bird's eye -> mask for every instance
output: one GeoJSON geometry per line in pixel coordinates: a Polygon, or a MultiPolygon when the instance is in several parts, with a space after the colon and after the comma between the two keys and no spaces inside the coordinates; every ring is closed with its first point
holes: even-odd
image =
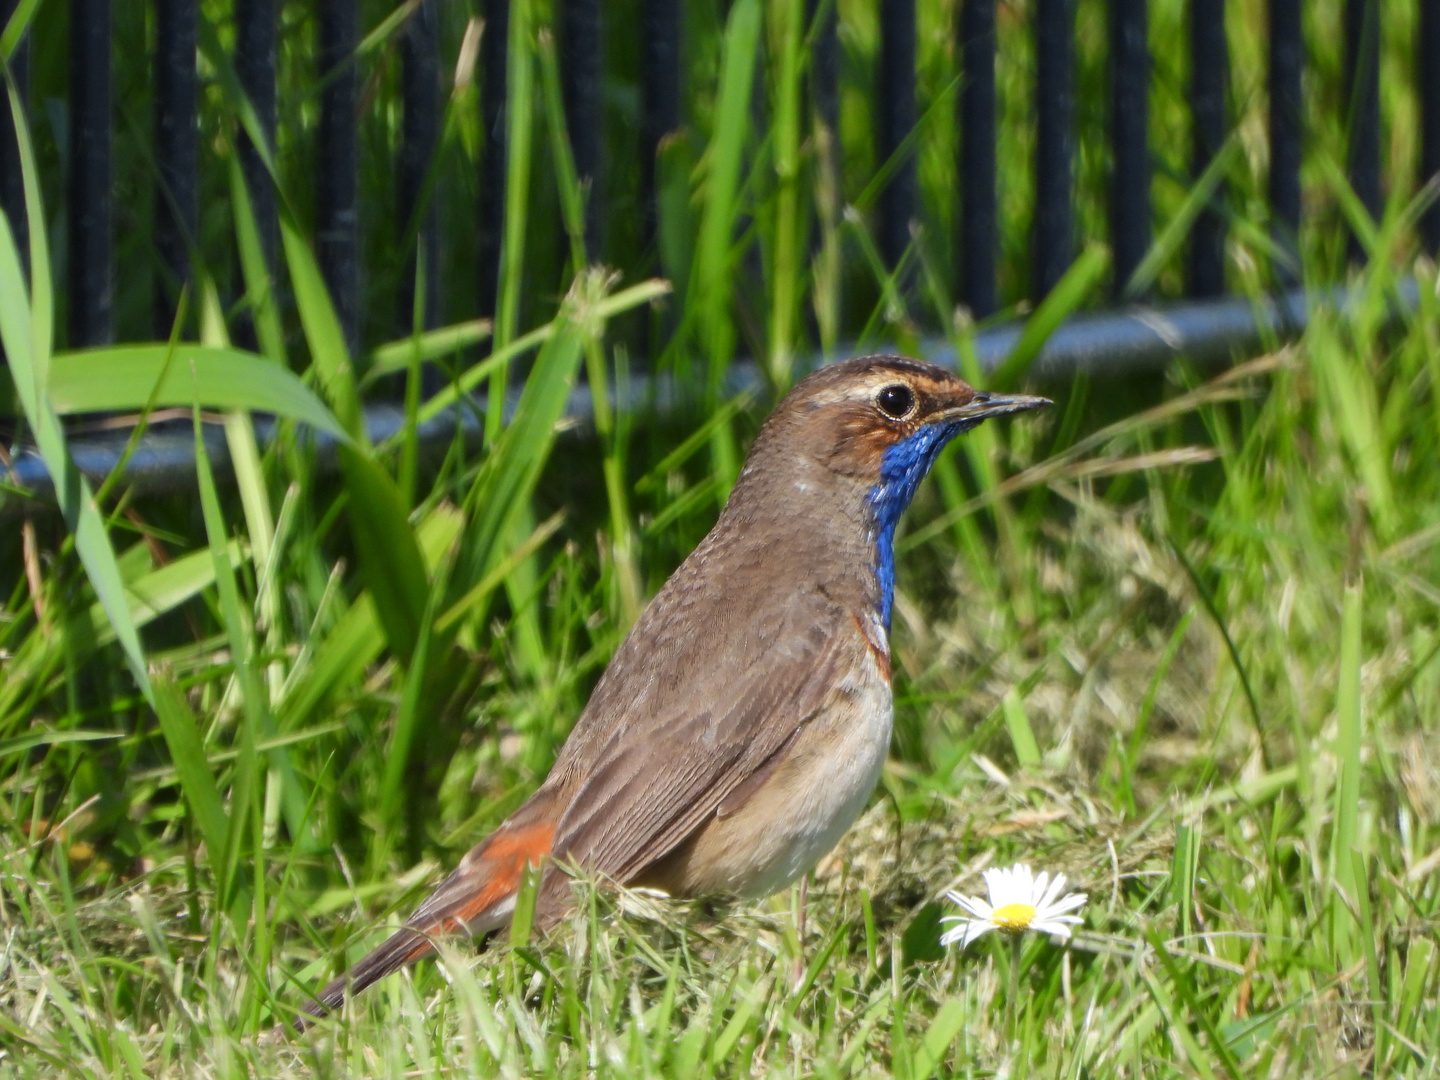
{"type": "Polygon", "coordinates": [[[915,400],[912,390],[903,384],[894,384],[883,388],[877,393],[876,402],[879,409],[886,415],[894,419],[901,419],[910,413],[914,406],[915,400]]]}

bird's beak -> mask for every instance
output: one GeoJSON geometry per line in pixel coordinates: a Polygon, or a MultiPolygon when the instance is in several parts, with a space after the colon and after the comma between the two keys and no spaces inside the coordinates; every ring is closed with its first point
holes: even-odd
{"type": "Polygon", "coordinates": [[[959,421],[970,425],[992,417],[1028,411],[1052,405],[1052,401],[1043,397],[1022,395],[1005,395],[981,391],[976,393],[967,403],[940,412],[932,417],[936,421],[959,421]]]}

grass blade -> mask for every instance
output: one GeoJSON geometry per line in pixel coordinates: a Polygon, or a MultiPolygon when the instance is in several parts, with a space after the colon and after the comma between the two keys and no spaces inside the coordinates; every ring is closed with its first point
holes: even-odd
{"type": "MultiPolygon", "coordinates": [[[[240,600],[237,578],[226,554],[226,527],[204,443],[198,405],[193,412],[197,480],[201,506],[220,602],[220,615],[228,642],[241,704],[241,720],[237,728],[239,752],[230,794],[230,813],[224,846],[213,853],[221,856],[219,881],[233,885],[237,875],[246,828],[252,810],[258,818],[261,812],[255,801],[257,757],[255,746],[260,737],[268,710],[253,668],[253,629],[240,600]]],[[[222,899],[228,894],[221,888],[222,899]]]]}
{"type": "MultiPolygon", "coordinates": [[[[316,711],[340,688],[354,684],[380,654],[385,644],[385,637],[376,606],[369,592],[362,592],[317,645],[310,665],[294,679],[279,706],[282,730],[293,731],[307,724],[316,711]]],[[[460,534],[464,519],[452,505],[442,504],[431,511],[417,527],[416,533],[422,554],[429,566],[434,567],[460,534]]]]}
{"type": "Polygon", "coordinates": [[[27,288],[19,254],[8,220],[0,220],[0,337],[21,404],[55,486],[55,494],[85,572],[116,633],[132,676],[147,700],[152,695],[143,651],[125,599],[121,577],[105,525],[88,484],[71,460],[57,414],[50,403],[48,391],[53,310],[46,238],[33,150],[20,101],[13,85],[6,87],[19,150],[30,229],[30,259],[34,293],[27,288]]]}
{"type": "Polygon", "coordinates": [[[989,386],[994,389],[1009,389],[1022,381],[1044,344],[1061,323],[1082,305],[1099,284],[1109,266],[1109,251],[1104,245],[1093,243],[1088,245],[1026,322],[1024,329],[1012,352],[990,377],[989,386]]]}
{"type": "Polygon", "coordinates": [[[1041,764],[1041,755],[1026,712],[1016,689],[1012,687],[1006,694],[1002,702],[1006,724],[1014,747],[1019,765],[1023,768],[1032,768],[1041,764]]]}
{"type": "Polygon", "coordinates": [[[409,520],[409,509],[396,483],[377,462],[353,448],[342,447],[339,454],[342,473],[350,499],[349,506],[353,537],[362,574],[375,603],[392,650],[403,663],[409,663],[417,641],[429,589],[424,563],[409,520]]]}
{"type": "MultiPolygon", "coordinates": [[[[426,687],[429,677],[430,656],[434,634],[434,603],[428,607],[419,630],[416,646],[403,683],[400,702],[396,712],[395,726],[386,756],[384,773],[379,794],[379,812],[385,821],[398,819],[403,794],[403,784],[410,761],[411,750],[424,717],[423,708],[427,703],[426,687]]],[[[376,861],[383,865],[384,859],[376,861]]]]}
{"type": "Polygon", "coordinates": [[[576,170],[570,144],[566,137],[567,123],[563,104],[555,45],[553,35],[547,30],[542,30],[537,38],[543,94],[546,110],[546,127],[550,134],[551,160],[554,167],[562,218],[569,239],[573,273],[579,273],[588,263],[585,248],[585,197],[576,170]]]}
{"type": "Polygon", "coordinates": [[[282,237],[301,320],[320,383],[342,427],[351,437],[353,445],[340,447],[339,460],[349,499],[349,512],[360,568],[378,610],[380,622],[397,657],[408,664],[415,647],[429,592],[423,559],[408,520],[410,509],[392,477],[375,461],[364,428],[360,400],[347,345],[314,255],[287,214],[282,216],[282,237]]]}
{"type": "Polygon", "coordinates": [[[17,0],[11,11],[11,15],[0,35],[0,59],[8,63],[43,0],[17,0]]]}
{"type": "Polygon", "coordinates": [[[258,342],[263,353],[270,359],[283,367],[286,361],[284,336],[275,299],[275,291],[248,188],[245,183],[237,154],[232,154],[230,162],[230,188],[235,224],[236,244],[242,273],[246,286],[246,297],[258,342]]]}
{"type": "MultiPolygon", "coordinates": [[[[1244,1074],[1228,1044],[1215,1026],[1211,1013],[1200,1007],[1192,988],[1192,979],[1182,970],[1153,930],[1147,930],[1145,935],[1164,970],[1170,984],[1191,1016],[1205,1033],[1211,1050],[1217,1055],[1224,1070],[1234,1080],[1240,1080],[1244,1074]]],[[[1214,1075],[1206,1058],[1167,996],[1161,990],[1156,999],[1164,1011],[1170,1013],[1171,1031],[1183,1036],[1190,1035],[1185,1044],[1192,1064],[1206,1074],[1214,1075]]],[[[1160,988],[1159,980],[1147,974],[1146,979],[1153,993],[1160,988]]]]}
{"type": "Polygon", "coordinates": [[[344,335],[314,255],[288,214],[281,214],[281,235],[297,306],[320,386],[341,425],[358,445],[367,446],[360,400],[344,335]]]}
{"type": "Polygon", "coordinates": [[[119,346],[55,354],[50,365],[50,390],[54,409],[61,414],[142,409],[151,399],[159,407],[187,406],[196,401],[204,408],[265,412],[300,421],[347,443],[352,437],[320,399],[291,372],[265,358],[235,348],[179,343],[174,348],[174,361],[166,370],[166,359],[172,348],[165,344],[119,346]],[[107,372],[104,380],[93,377],[97,369],[107,372]]]}
{"type": "Polygon", "coordinates": [[[200,835],[215,860],[224,851],[229,825],[222,797],[208,763],[198,723],[182,692],[167,672],[158,670],[154,681],[156,713],[181,789],[200,835]]]}
{"type": "MultiPolygon", "coordinates": [[[[738,195],[747,139],[752,127],[750,105],[763,18],[759,0],[737,0],[728,13],[716,100],[714,130],[703,161],[705,175],[702,214],[692,273],[693,292],[686,302],[695,304],[699,320],[702,353],[707,357],[709,405],[718,406],[724,376],[733,357],[736,335],[730,312],[735,235],[740,207],[738,195]]],[[[733,432],[728,424],[716,426],[711,439],[712,468],[725,496],[739,469],[738,450],[733,432]]]]}
{"type": "MultiPolygon", "coordinates": [[[[1361,618],[1362,614],[1363,580],[1358,578],[1345,584],[1341,612],[1339,671],[1336,704],[1336,735],[1334,752],[1339,768],[1332,812],[1331,878],[1352,904],[1356,904],[1361,883],[1356,871],[1359,813],[1362,735],[1363,720],[1360,676],[1362,659],[1361,618]]],[[[1342,966],[1347,966],[1358,958],[1352,954],[1357,942],[1348,905],[1336,901],[1333,905],[1335,924],[1334,940],[1342,966]]]]}
{"type": "Polygon", "coordinates": [[[443,634],[450,630],[462,619],[481,609],[490,596],[520,563],[531,556],[558,531],[564,520],[564,512],[558,512],[535,529],[531,535],[502,559],[462,596],[455,601],[436,621],[436,630],[443,634]]]}
{"type": "Polygon", "coordinates": [[[483,319],[477,319],[424,332],[379,346],[369,354],[362,385],[366,385],[378,378],[407,368],[415,356],[422,363],[450,356],[480,343],[491,335],[491,321],[483,319]]]}
{"type": "Polygon", "coordinates": [[[600,272],[590,272],[578,278],[555,320],[555,331],[542,348],[524,388],[514,416],[492,450],[466,501],[474,517],[465,539],[462,582],[478,582],[505,557],[504,543],[513,533],[513,526],[530,496],[553,446],[555,430],[577,375],[586,334],[599,334],[604,326],[594,318],[607,281],[600,272]]]}
{"type": "MultiPolygon", "coordinates": [[[[508,345],[498,348],[485,360],[468,368],[452,385],[446,387],[424,403],[419,412],[419,423],[425,423],[448,411],[453,411],[460,399],[473,391],[498,368],[531,350],[542,346],[553,337],[559,324],[554,319],[516,339],[508,345]]],[[[600,322],[616,317],[635,308],[658,300],[671,291],[670,283],[660,279],[650,279],[597,301],[590,316],[600,322]]],[[[380,367],[378,374],[388,373],[391,369],[380,367]]]]}
{"type": "MultiPolygon", "coordinates": [[[[494,341],[497,349],[509,344],[517,333],[525,259],[527,204],[531,198],[530,175],[534,103],[533,99],[532,0],[514,0],[509,6],[505,104],[506,138],[505,218],[502,232],[500,286],[495,311],[494,341]]],[[[503,423],[508,364],[497,364],[490,378],[486,422],[486,439],[493,443],[498,439],[503,423]]]]}
{"type": "Polygon", "coordinates": [[[0,740],[0,756],[22,753],[39,746],[45,746],[73,742],[103,741],[121,737],[119,733],[81,730],[69,730],[67,731],[33,731],[21,736],[0,740]]]}
{"type": "Polygon", "coordinates": [[[1126,300],[1135,301],[1148,292],[1161,272],[1188,239],[1195,221],[1211,202],[1221,181],[1239,158],[1242,145],[1236,132],[1222,146],[1190,189],[1182,203],[1170,218],[1124,286],[1123,295],[1126,300]]]}

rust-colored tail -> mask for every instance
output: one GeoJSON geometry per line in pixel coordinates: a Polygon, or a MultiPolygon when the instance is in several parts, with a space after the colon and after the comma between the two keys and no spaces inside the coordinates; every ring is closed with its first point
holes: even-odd
{"type": "Polygon", "coordinates": [[[358,993],[380,979],[434,951],[433,939],[442,935],[465,933],[477,938],[502,928],[509,923],[522,875],[527,865],[539,866],[550,852],[557,815],[554,796],[541,789],[486,839],[470,851],[438,888],[423,902],[401,929],[357,963],[350,971],[327,984],[293,1024],[297,1031],[304,1031],[314,1017],[320,1017],[339,1007],[348,996],[358,993]]]}

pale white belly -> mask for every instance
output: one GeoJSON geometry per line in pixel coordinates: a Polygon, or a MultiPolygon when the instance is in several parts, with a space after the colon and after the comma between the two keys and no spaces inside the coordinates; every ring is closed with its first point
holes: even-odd
{"type": "Polygon", "coordinates": [[[890,686],[869,654],[855,675],[837,688],[826,708],[803,726],[785,759],[774,772],[732,815],[712,820],[643,881],[682,896],[726,894],[744,897],[763,897],[786,887],[815,866],[829,852],[862,811],[879,778],[888,751],[893,716],[890,686]]]}
{"type": "Polygon", "coordinates": [[[783,889],[811,870],[836,844],[862,812],[879,779],[890,743],[893,716],[888,693],[883,711],[845,732],[831,732],[839,746],[819,747],[804,759],[797,757],[790,776],[783,781],[789,788],[787,792],[763,790],[757,793],[757,812],[774,814],[775,828],[771,844],[757,843],[757,849],[772,848],[761,873],[746,881],[742,870],[728,891],[740,896],[763,897],[783,889]]]}

